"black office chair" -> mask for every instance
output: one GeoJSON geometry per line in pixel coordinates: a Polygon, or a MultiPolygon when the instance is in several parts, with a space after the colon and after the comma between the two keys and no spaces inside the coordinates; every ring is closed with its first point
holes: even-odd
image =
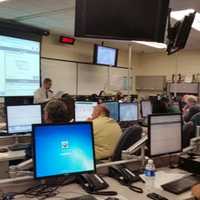
{"type": "Polygon", "coordinates": [[[190,123],[184,124],[183,129],[182,143],[183,147],[184,148],[188,147],[190,144],[190,140],[194,137],[195,133],[195,127],[192,123],[188,122],[190,123]]]}
{"type": "Polygon", "coordinates": [[[195,137],[196,133],[196,126],[200,126],[200,112],[198,113],[196,113],[191,119],[191,121],[185,124],[184,123],[183,130],[183,148],[185,148],[189,146],[190,144],[190,140],[195,137]]]}
{"type": "Polygon", "coordinates": [[[135,125],[125,129],[125,130],[120,138],[118,143],[111,158],[111,161],[117,161],[121,160],[121,153],[122,151],[127,149],[136,142],[141,139],[143,130],[140,126],[136,125],[135,125]]]}

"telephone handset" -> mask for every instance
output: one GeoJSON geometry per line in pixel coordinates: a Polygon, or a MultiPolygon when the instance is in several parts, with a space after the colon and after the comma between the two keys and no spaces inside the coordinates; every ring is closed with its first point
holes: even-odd
{"type": "Polygon", "coordinates": [[[124,167],[111,166],[110,168],[109,166],[109,175],[124,184],[130,184],[136,182],[140,180],[140,177],[136,175],[131,171],[128,168],[124,167]]]}
{"type": "Polygon", "coordinates": [[[141,178],[137,175],[136,175],[131,171],[127,168],[125,167],[110,166],[112,167],[109,167],[109,175],[114,178],[118,180],[122,185],[125,185],[129,187],[129,189],[133,190],[134,191],[139,193],[143,193],[143,190],[142,189],[135,186],[132,186],[131,184],[138,181],[141,181],[141,178]]]}
{"type": "Polygon", "coordinates": [[[104,189],[105,189],[109,187],[108,183],[100,176],[94,173],[95,174],[83,174],[78,176],[77,179],[78,182],[83,189],[87,192],[91,194],[102,195],[117,195],[117,192],[113,191],[98,191],[104,189]]]}

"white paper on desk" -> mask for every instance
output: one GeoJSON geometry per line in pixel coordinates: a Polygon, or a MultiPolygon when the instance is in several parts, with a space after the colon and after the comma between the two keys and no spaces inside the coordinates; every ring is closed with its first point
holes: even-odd
{"type": "Polygon", "coordinates": [[[0,157],[2,158],[3,157],[8,157],[8,153],[0,153],[0,157]]]}
{"type": "MultiPolygon", "coordinates": [[[[152,185],[153,183],[153,187],[157,189],[161,189],[161,185],[162,185],[169,182],[179,179],[185,176],[186,176],[186,174],[180,173],[173,173],[162,171],[158,171],[157,173],[156,171],[156,176],[155,176],[152,184],[152,180],[151,183],[152,185]]],[[[141,178],[147,183],[145,184],[149,184],[149,178],[149,177],[144,176],[146,175],[141,175],[141,178]]],[[[150,178],[151,180],[151,176],[150,178]]]]}

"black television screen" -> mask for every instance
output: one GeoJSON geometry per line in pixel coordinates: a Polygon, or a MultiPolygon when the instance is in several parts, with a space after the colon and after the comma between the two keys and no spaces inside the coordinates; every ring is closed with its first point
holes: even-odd
{"type": "Polygon", "coordinates": [[[187,42],[192,26],[193,23],[195,18],[196,12],[195,12],[183,17],[185,18],[181,21],[179,21],[174,25],[175,26],[168,31],[170,31],[168,34],[168,46],[167,51],[169,55],[174,53],[180,50],[185,48],[187,42]]]}
{"type": "Polygon", "coordinates": [[[94,64],[107,65],[113,66],[117,66],[118,49],[113,48],[99,45],[95,45],[94,52],[94,64]]]}
{"type": "Polygon", "coordinates": [[[153,41],[158,42],[163,42],[164,38],[166,25],[169,6],[169,0],[153,0],[149,1],[145,0],[76,0],[76,7],[75,30],[75,35],[78,37],[103,38],[108,39],[133,40],[153,41]]]}

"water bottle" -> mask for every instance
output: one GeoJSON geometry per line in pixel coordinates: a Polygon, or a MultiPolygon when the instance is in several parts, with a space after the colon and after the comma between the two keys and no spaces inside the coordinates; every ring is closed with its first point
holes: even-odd
{"type": "Polygon", "coordinates": [[[145,167],[145,171],[144,172],[145,176],[150,177],[154,177],[155,175],[155,168],[154,161],[151,159],[149,159],[145,167]]]}

